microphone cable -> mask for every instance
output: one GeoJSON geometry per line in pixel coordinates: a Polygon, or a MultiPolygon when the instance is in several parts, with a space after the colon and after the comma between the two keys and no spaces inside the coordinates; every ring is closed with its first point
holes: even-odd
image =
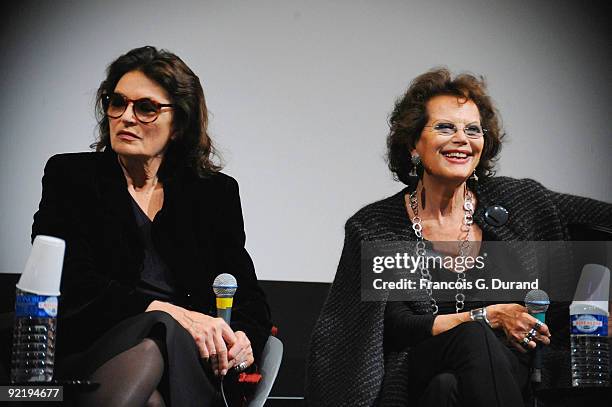
{"type": "Polygon", "coordinates": [[[226,407],[229,407],[224,391],[223,380],[224,380],[224,376],[221,376],[220,383],[220,387],[221,393],[224,403],[226,407]]]}

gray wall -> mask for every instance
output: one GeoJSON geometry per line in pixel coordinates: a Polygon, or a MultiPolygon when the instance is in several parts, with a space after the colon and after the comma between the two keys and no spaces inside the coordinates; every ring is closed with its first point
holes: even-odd
{"type": "Polygon", "coordinates": [[[147,44],[166,48],[180,55],[202,79],[212,117],[212,133],[226,160],[226,171],[240,181],[249,247],[261,279],[331,281],[339,258],[345,220],[361,206],[395,192],[403,186],[393,181],[383,161],[387,117],[395,98],[403,92],[412,78],[435,65],[447,65],[453,70],[485,74],[509,134],[499,166],[501,175],[535,178],[552,189],[612,201],[612,174],[610,118],[611,38],[606,29],[611,12],[607,1],[272,1],[57,1],[24,1],[4,13],[6,24],[1,28],[0,125],[0,272],[20,272],[28,254],[31,221],[41,194],[40,180],[45,161],[55,153],[87,150],[94,137],[93,96],[108,63],[130,48],[147,44]]]}

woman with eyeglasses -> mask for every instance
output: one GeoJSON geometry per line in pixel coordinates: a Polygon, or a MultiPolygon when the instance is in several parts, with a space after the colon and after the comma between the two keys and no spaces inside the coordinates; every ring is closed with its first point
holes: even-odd
{"type": "Polygon", "coordinates": [[[60,237],[67,241],[61,292],[56,359],[56,378],[87,379],[101,385],[92,391],[80,392],[79,406],[211,406],[220,404],[219,385],[223,378],[226,396],[233,406],[241,405],[245,390],[237,380],[238,372],[254,368],[271,329],[269,309],[263,292],[258,285],[252,261],[245,249],[245,235],[237,181],[221,172],[215,161],[215,151],[207,130],[208,113],[200,80],[179,57],[167,51],[148,46],[131,50],[111,63],[97,93],[97,110],[100,134],[95,146],[96,152],[56,155],[49,160],[45,168],[42,197],[32,228],[32,237],[40,234],[60,237]],[[215,296],[212,290],[213,281],[220,273],[231,273],[239,285],[234,297],[232,321],[229,325],[216,316],[215,296]]]}
{"type": "MultiPolygon", "coordinates": [[[[313,334],[309,360],[306,396],[310,403],[319,407],[344,405],[377,406],[402,405],[427,406],[521,406],[529,397],[529,371],[532,353],[537,344],[552,349],[547,355],[567,355],[567,364],[547,358],[544,363],[542,386],[547,385],[569,371],[568,307],[553,304],[548,312],[546,325],[529,314],[519,298],[513,301],[475,301],[467,282],[474,283],[469,270],[425,265],[414,269],[416,286],[405,288],[406,298],[386,301],[397,293],[391,288],[377,301],[366,301],[363,275],[373,271],[363,267],[363,249],[377,242],[383,247],[398,242],[411,243],[400,247],[415,248],[415,257],[448,255],[452,259],[478,255],[482,244],[487,241],[569,241],[568,224],[594,224],[612,228],[612,205],[584,198],[553,192],[534,181],[493,176],[494,161],[500,152],[503,134],[499,118],[482,80],[466,73],[453,78],[447,69],[436,69],[417,77],[396,104],[390,118],[390,132],[387,140],[389,168],[407,187],[399,193],[363,208],[347,221],[344,247],[333,285],[313,334]],[[443,290],[428,290],[428,283],[458,283],[446,295],[443,290]]],[[[540,272],[531,254],[519,253],[501,262],[498,266],[540,272]]],[[[557,280],[567,283],[567,268],[560,267],[557,280]]],[[[563,252],[558,262],[563,266],[569,255],[563,252]]]]}

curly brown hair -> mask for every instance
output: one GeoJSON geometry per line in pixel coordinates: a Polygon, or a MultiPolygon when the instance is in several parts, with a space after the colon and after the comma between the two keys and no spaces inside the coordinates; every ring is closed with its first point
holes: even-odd
{"type": "Polygon", "coordinates": [[[484,78],[465,73],[452,78],[450,71],[445,68],[435,68],[415,78],[404,95],[396,101],[394,109],[389,118],[390,131],[387,138],[387,159],[389,168],[401,182],[409,186],[413,183],[409,174],[413,166],[410,153],[418,141],[422,131],[429,119],[426,106],[428,101],[436,96],[445,95],[456,96],[461,99],[473,101],[479,109],[481,124],[486,130],[481,158],[476,168],[476,172],[479,177],[494,176],[494,164],[501,149],[502,141],[505,135],[502,129],[500,117],[491,98],[486,92],[486,86],[484,78]]]}
{"type": "Polygon", "coordinates": [[[128,72],[139,71],[164,88],[170,97],[175,111],[172,125],[176,136],[170,143],[159,171],[160,178],[166,177],[180,167],[188,166],[201,177],[219,171],[222,167],[214,162],[218,156],[207,130],[208,124],[208,113],[202,87],[199,78],[177,55],[165,50],[158,50],[150,45],[133,49],[115,60],[107,67],[107,76],[98,89],[96,97],[96,114],[99,131],[98,140],[90,146],[97,151],[111,149],[109,123],[103,104],[104,96],[113,92],[120,79],[128,72]]]}

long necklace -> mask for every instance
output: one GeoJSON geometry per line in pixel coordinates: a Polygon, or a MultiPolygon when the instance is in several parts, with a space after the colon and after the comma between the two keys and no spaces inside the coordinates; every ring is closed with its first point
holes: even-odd
{"type": "MultiPolygon", "coordinates": [[[[464,189],[464,202],[463,206],[464,212],[464,218],[461,227],[461,231],[465,233],[464,239],[459,244],[459,256],[464,257],[469,252],[470,246],[469,236],[473,222],[473,216],[474,210],[472,193],[468,190],[466,185],[464,189]]],[[[415,251],[418,256],[424,259],[426,254],[425,243],[423,236],[422,220],[419,218],[417,193],[415,189],[409,196],[410,205],[413,211],[414,215],[412,222],[412,227],[417,239],[415,251]]],[[[428,281],[427,291],[434,316],[439,312],[437,303],[433,295],[433,291],[431,287],[432,276],[426,264],[426,261],[419,261],[420,276],[428,281]]],[[[465,305],[465,296],[462,291],[466,280],[465,276],[465,272],[457,272],[457,285],[455,297],[456,305],[455,303],[456,313],[462,311],[465,305]]]]}

